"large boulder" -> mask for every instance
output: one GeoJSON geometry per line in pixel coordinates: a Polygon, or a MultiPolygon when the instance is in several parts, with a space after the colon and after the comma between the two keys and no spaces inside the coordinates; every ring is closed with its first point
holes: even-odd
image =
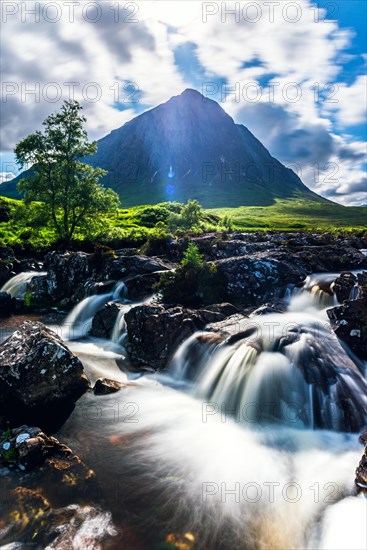
{"type": "Polygon", "coordinates": [[[125,319],[128,337],[127,349],[131,360],[134,365],[141,366],[147,365],[155,369],[165,368],[179,345],[196,331],[204,328],[205,323],[198,312],[181,307],[167,308],[161,305],[141,305],[130,309],[125,315],[125,319]]]}
{"type": "Polygon", "coordinates": [[[0,317],[5,317],[10,315],[15,311],[15,307],[16,301],[9,293],[5,292],[0,292],[0,317]]]}
{"type": "Polygon", "coordinates": [[[295,260],[286,253],[275,251],[273,252],[264,252],[251,255],[220,260],[215,262],[219,271],[223,274],[226,280],[228,298],[236,303],[244,304],[248,306],[257,304],[267,299],[272,299],[278,290],[285,289],[288,284],[297,284],[303,281],[307,274],[307,270],[301,262],[295,260]]]}
{"type": "Polygon", "coordinates": [[[14,422],[26,419],[40,424],[45,430],[53,421],[57,422],[59,413],[66,412],[89,387],[89,382],[84,372],[83,366],[79,359],[71,353],[57,334],[50,330],[40,323],[25,321],[0,347],[0,416],[14,422]]]}
{"type": "Polygon", "coordinates": [[[358,250],[347,245],[342,246],[342,243],[334,244],[332,242],[325,246],[308,246],[304,247],[299,251],[294,251],[293,259],[302,261],[313,272],[328,272],[367,268],[367,257],[358,250]]]}
{"type": "Polygon", "coordinates": [[[161,271],[150,273],[144,273],[146,274],[132,276],[125,280],[125,282],[128,293],[129,298],[134,301],[146,299],[154,294],[154,286],[160,281],[161,271]]]}
{"type": "Polygon", "coordinates": [[[119,280],[123,278],[137,275],[150,274],[156,272],[172,269],[173,266],[167,262],[162,260],[159,258],[151,257],[140,255],[127,255],[116,252],[114,257],[108,258],[103,269],[101,279],[112,279],[119,280]]]}
{"type": "Polygon", "coordinates": [[[367,426],[362,432],[359,437],[359,441],[365,446],[364,454],[363,454],[355,473],[356,477],[355,478],[355,483],[359,491],[367,493],[367,426]]]}
{"type": "Polygon", "coordinates": [[[7,431],[0,436],[1,493],[0,522],[0,544],[3,548],[100,548],[116,533],[109,513],[100,511],[101,497],[101,490],[94,473],[73,451],[54,437],[49,437],[38,428],[24,425],[16,429],[7,431]],[[92,529],[93,525],[98,525],[98,529],[92,529]]]}
{"type": "Polygon", "coordinates": [[[15,259],[13,251],[10,247],[4,246],[0,246],[0,288],[14,275],[13,268],[14,263],[15,259]]]}
{"type": "Polygon", "coordinates": [[[336,279],[334,283],[333,290],[336,296],[339,303],[341,303],[346,300],[350,299],[352,291],[355,287],[357,282],[357,276],[350,272],[344,272],[336,279]]]}
{"type": "Polygon", "coordinates": [[[71,305],[81,300],[84,296],[86,283],[91,274],[88,254],[81,252],[64,252],[66,253],[51,252],[46,256],[44,265],[47,272],[47,291],[54,303],[63,301],[71,305]]]}
{"type": "Polygon", "coordinates": [[[111,339],[114,327],[120,312],[127,312],[131,306],[117,302],[108,302],[101,310],[97,312],[92,321],[92,326],[90,334],[98,338],[111,339]]]}
{"type": "Polygon", "coordinates": [[[365,297],[361,299],[346,301],[341,306],[332,308],[326,311],[328,315],[332,327],[337,337],[347,344],[352,351],[361,359],[367,360],[367,301],[365,297]]]}

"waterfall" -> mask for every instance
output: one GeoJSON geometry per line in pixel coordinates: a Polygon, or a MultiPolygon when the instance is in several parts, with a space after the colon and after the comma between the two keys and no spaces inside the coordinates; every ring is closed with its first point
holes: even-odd
{"type": "Polygon", "coordinates": [[[219,335],[211,333],[197,332],[183,342],[176,352],[171,362],[170,369],[170,374],[173,379],[181,381],[191,381],[197,379],[200,373],[202,368],[207,362],[214,351],[220,342],[219,335]]]}
{"type": "Polygon", "coordinates": [[[230,337],[220,346],[207,363],[195,389],[195,395],[231,412],[243,422],[279,422],[291,425],[357,431],[367,422],[367,385],[357,365],[353,362],[330,329],[327,323],[307,314],[288,313],[284,314],[273,314],[244,321],[242,327],[244,336],[236,335],[236,342],[230,337]]]}
{"type": "Polygon", "coordinates": [[[129,306],[126,306],[126,308],[121,309],[118,313],[112,332],[111,338],[112,342],[119,344],[121,344],[126,334],[126,325],[124,317],[127,312],[130,308],[129,306]]]}
{"type": "Polygon", "coordinates": [[[9,293],[12,297],[19,298],[23,298],[26,293],[28,285],[34,277],[44,276],[48,274],[45,272],[39,272],[32,271],[28,272],[23,272],[18,274],[13,277],[2,286],[0,292],[5,292],[9,293]]]}
{"type": "Polygon", "coordinates": [[[63,324],[62,329],[62,337],[69,340],[79,339],[85,337],[89,334],[94,316],[108,301],[123,301],[126,299],[127,291],[125,284],[122,282],[118,282],[115,286],[113,290],[109,293],[94,295],[87,297],[77,304],[69,314],[63,324]]]}
{"type": "Polygon", "coordinates": [[[223,334],[197,333],[185,342],[176,353],[171,365],[171,375],[178,380],[195,380],[193,395],[210,404],[213,409],[232,416],[244,424],[277,423],[300,427],[335,429],[345,431],[357,431],[367,422],[367,385],[362,364],[341,345],[331,328],[324,308],[326,304],[335,303],[335,298],[332,292],[332,284],[337,274],[308,277],[302,290],[292,295],[287,313],[243,318],[239,324],[227,325],[223,334]],[[206,337],[207,345],[203,346],[206,337]]]}

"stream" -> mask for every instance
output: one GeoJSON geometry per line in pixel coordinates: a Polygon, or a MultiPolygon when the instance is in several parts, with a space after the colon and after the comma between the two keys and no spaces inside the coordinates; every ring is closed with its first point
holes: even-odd
{"type": "MultiPolygon", "coordinates": [[[[61,325],[49,320],[49,326],[65,339],[69,348],[80,358],[91,381],[104,377],[130,383],[127,388],[108,396],[84,395],[56,436],[72,448],[96,474],[102,489],[104,508],[112,512],[114,524],[122,533],[117,542],[112,539],[103,549],[233,549],[254,550],[277,549],[362,550],[366,548],[367,518],[367,500],[354,489],[354,472],[362,453],[357,431],[367,422],[367,393],[366,366],[338,341],[329,324],[325,309],[337,304],[335,296],[322,290],[322,283],[330,284],[339,274],[316,274],[306,280],[303,288],[289,292],[287,312],[239,318],[222,326],[226,336],[220,340],[205,332],[196,333],[180,346],[165,373],[143,375],[131,369],[124,345],[126,334],[124,314],[132,306],[122,282],[111,293],[88,297],[78,304],[61,325]],[[90,338],[88,333],[94,314],[110,300],[124,303],[126,307],[117,319],[109,341],[90,338]]],[[[19,296],[27,274],[7,283],[7,292],[19,296]]]]}

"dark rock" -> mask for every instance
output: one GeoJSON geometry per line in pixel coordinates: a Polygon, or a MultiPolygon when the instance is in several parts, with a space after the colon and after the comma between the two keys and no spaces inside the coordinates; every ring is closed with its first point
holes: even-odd
{"type": "Polygon", "coordinates": [[[54,301],[52,297],[49,292],[48,275],[40,275],[38,276],[32,277],[27,286],[27,291],[31,293],[31,297],[29,306],[33,308],[52,306],[54,301]]]}
{"type": "MultiPolygon", "coordinates": [[[[53,437],[49,437],[38,428],[22,426],[18,429],[6,432],[7,442],[11,441],[12,450],[18,467],[14,469],[2,468],[1,473],[2,502],[0,509],[0,525],[7,527],[0,530],[0,545],[22,542],[21,548],[28,547],[27,541],[33,541],[29,548],[74,548],[74,538],[78,539],[78,531],[86,528],[86,534],[79,539],[78,547],[82,544],[83,548],[97,548],[108,533],[113,535],[112,524],[108,513],[102,513],[90,505],[101,501],[101,492],[94,473],[65,445],[53,437]],[[99,529],[98,535],[91,529],[87,529],[88,522],[108,521],[109,527],[103,535],[99,529]],[[23,440],[19,445],[15,442],[21,435],[23,440]]],[[[1,456],[3,464],[10,466],[9,462],[1,456]]],[[[0,451],[3,445],[1,440],[0,451]]]]}
{"type": "Polygon", "coordinates": [[[4,246],[0,246],[0,288],[14,275],[13,271],[13,267],[15,260],[13,251],[10,247],[4,246]]]}
{"type": "Polygon", "coordinates": [[[105,279],[114,279],[119,280],[123,278],[138,275],[142,275],[171,269],[174,266],[158,258],[139,255],[120,255],[116,253],[117,257],[109,258],[106,262],[102,276],[105,279]]]}
{"type": "Polygon", "coordinates": [[[112,293],[113,290],[117,283],[118,282],[113,280],[109,280],[107,281],[103,281],[95,282],[91,281],[87,288],[88,295],[99,295],[103,294],[112,293]]]}
{"type": "Polygon", "coordinates": [[[127,387],[127,384],[114,380],[105,378],[97,379],[93,388],[93,393],[96,395],[105,395],[118,392],[119,390],[127,387]]]}
{"type": "Polygon", "coordinates": [[[339,303],[341,303],[350,298],[351,292],[355,286],[357,282],[357,277],[353,273],[349,272],[345,272],[340,275],[335,281],[333,289],[339,303]]]}
{"type": "Polygon", "coordinates": [[[356,299],[358,300],[345,301],[342,306],[329,309],[327,312],[332,327],[337,337],[347,344],[357,357],[363,359],[367,359],[367,303],[366,299],[356,299]]]}
{"type": "Polygon", "coordinates": [[[217,268],[225,277],[227,284],[227,289],[228,297],[236,303],[240,303],[246,305],[255,305],[265,298],[272,298],[275,294],[277,290],[286,288],[287,284],[296,284],[302,281],[305,277],[307,273],[306,268],[299,262],[285,253],[275,251],[273,252],[265,252],[252,255],[239,257],[216,261],[217,268]]]}
{"type": "Polygon", "coordinates": [[[360,437],[359,435],[359,440],[363,445],[367,446],[367,425],[361,432],[360,437]]]}
{"type": "Polygon", "coordinates": [[[367,257],[362,254],[359,250],[348,246],[341,246],[341,244],[329,244],[334,242],[332,238],[327,246],[316,246],[304,247],[301,251],[295,252],[293,258],[300,260],[313,272],[327,272],[357,269],[367,268],[367,257]]]}
{"type": "Polygon", "coordinates": [[[156,271],[158,272],[149,273],[141,275],[137,275],[124,280],[128,291],[128,295],[131,300],[142,300],[151,296],[154,292],[153,286],[159,282],[161,271],[156,271]]]}
{"type": "Polygon", "coordinates": [[[92,322],[91,335],[97,337],[97,338],[110,339],[112,335],[113,329],[116,322],[118,316],[121,311],[127,312],[131,306],[116,302],[108,302],[94,317],[92,322]]]}
{"type": "Polygon", "coordinates": [[[222,321],[226,318],[237,313],[239,313],[239,309],[235,306],[229,303],[222,303],[220,304],[215,304],[201,308],[198,312],[205,323],[213,323],[222,321]]]}
{"type": "Polygon", "coordinates": [[[276,301],[269,302],[263,305],[251,312],[250,317],[275,313],[285,313],[287,310],[287,303],[283,300],[274,300],[276,301]]]}
{"type": "Polygon", "coordinates": [[[23,260],[16,261],[14,265],[14,271],[17,273],[34,271],[37,272],[43,271],[43,263],[34,259],[21,259],[23,260]]]}
{"type": "Polygon", "coordinates": [[[156,369],[163,369],[180,344],[195,332],[203,328],[205,323],[198,312],[180,307],[166,308],[161,305],[141,305],[130,309],[125,316],[128,338],[127,350],[134,365],[148,365],[156,369]]]}
{"type": "Polygon", "coordinates": [[[365,427],[359,437],[359,441],[365,446],[364,454],[363,454],[355,473],[356,477],[355,479],[355,483],[359,491],[367,493],[367,427],[365,427]]]}
{"type": "Polygon", "coordinates": [[[25,321],[0,347],[0,416],[16,422],[20,419],[35,420],[43,427],[56,418],[50,418],[50,410],[56,415],[56,411],[66,412],[89,387],[89,382],[84,372],[83,366],[79,359],[71,353],[60,338],[53,332],[40,323],[25,321]]]}
{"type": "Polygon", "coordinates": [[[47,290],[54,303],[59,302],[63,300],[72,305],[81,300],[84,296],[86,283],[91,273],[87,254],[82,252],[64,252],[66,253],[50,252],[45,259],[45,268],[47,271],[47,290]]]}
{"type": "Polygon", "coordinates": [[[6,292],[0,292],[0,317],[6,317],[10,315],[15,312],[15,300],[11,295],[6,292]]]}

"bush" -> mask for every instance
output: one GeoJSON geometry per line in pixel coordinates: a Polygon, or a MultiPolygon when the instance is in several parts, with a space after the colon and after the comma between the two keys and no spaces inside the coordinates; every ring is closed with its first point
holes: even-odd
{"type": "Polygon", "coordinates": [[[161,221],[165,226],[167,223],[167,221],[170,215],[170,211],[166,207],[161,205],[153,206],[146,207],[140,210],[136,215],[136,220],[139,224],[149,228],[153,228],[161,221]]]}
{"type": "Polygon", "coordinates": [[[210,264],[204,261],[199,253],[197,245],[190,243],[186,251],[180,267],[173,272],[163,273],[155,289],[160,292],[162,301],[166,303],[171,303],[180,304],[185,306],[198,307],[215,303],[220,302],[226,299],[226,285],[223,277],[218,271],[214,264],[210,264]]]}

